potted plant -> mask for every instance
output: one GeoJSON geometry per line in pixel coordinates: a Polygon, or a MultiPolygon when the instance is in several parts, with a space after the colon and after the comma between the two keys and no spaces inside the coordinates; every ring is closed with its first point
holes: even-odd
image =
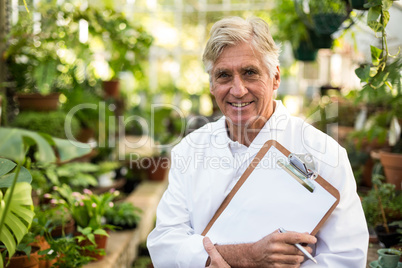
{"type": "Polygon", "coordinates": [[[137,227],[137,225],[141,218],[139,214],[143,211],[136,207],[132,203],[125,201],[116,203],[114,206],[108,208],[105,215],[106,221],[110,224],[124,230],[127,229],[133,229],[137,227]]]}
{"type": "MultiPolygon", "coordinates": [[[[8,257],[13,256],[17,245],[21,242],[24,235],[28,233],[29,227],[32,222],[34,215],[32,203],[31,192],[32,192],[30,183],[32,179],[28,171],[23,166],[26,160],[26,154],[29,148],[36,148],[35,161],[44,162],[53,162],[57,160],[56,155],[52,146],[54,147],[60,160],[65,161],[85,154],[89,152],[90,148],[84,144],[77,144],[73,145],[68,141],[50,137],[49,135],[24,130],[8,128],[0,128],[0,135],[2,139],[0,142],[0,155],[2,164],[0,170],[0,203],[3,208],[0,214],[0,240],[5,246],[8,252],[8,257]]],[[[0,261],[0,266],[3,266],[3,259],[1,256],[0,261]]]]}
{"type": "Polygon", "coordinates": [[[8,41],[9,45],[5,53],[5,61],[12,79],[15,84],[16,97],[21,110],[39,110],[43,111],[56,110],[59,104],[60,87],[62,72],[60,72],[58,66],[63,64],[57,53],[57,42],[49,32],[42,32],[34,34],[33,29],[32,17],[28,14],[20,18],[17,24],[12,27],[10,37],[8,41]]]}
{"type": "Polygon", "coordinates": [[[49,248],[41,251],[40,253],[43,255],[45,260],[51,261],[52,265],[51,267],[63,268],[80,267],[96,259],[81,253],[84,251],[89,252],[97,252],[94,245],[80,245],[79,240],[82,239],[86,239],[82,236],[72,236],[74,237],[65,236],[55,239],[50,236],[47,240],[49,244],[49,248]]]}
{"type": "Polygon", "coordinates": [[[290,0],[286,0],[282,1],[276,1],[276,5],[273,11],[272,18],[274,22],[274,33],[273,35],[275,40],[284,41],[290,41],[293,50],[293,54],[296,60],[305,61],[313,61],[316,59],[318,50],[313,45],[310,39],[309,31],[305,23],[302,19],[297,13],[294,1],[290,0]]]}
{"type": "MultiPolygon", "coordinates": [[[[67,114],[62,111],[52,111],[44,113],[45,112],[29,111],[24,111],[19,113],[11,124],[12,127],[20,128],[34,131],[46,133],[54,137],[62,138],[66,139],[65,122],[67,119],[67,114]]],[[[69,117],[71,120],[70,128],[72,136],[76,136],[80,128],[78,120],[74,117],[69,117]]]]}
{"type": "Polygon", "coordinates": [[[145,30],[142,26],[133,23],[127,20],[126,16],[122,13],[111,10],[100,10],[90,7],[84,12],[80,13],[79,18],[89,21],[89,31],[93,38],[99,39],[103,42],[106,52],[106,57],[109,67],[109,76],[104,78],[103,84],[106,97],[117,98],[120,96],[119,87],[119,73],[125,71],[131,72],[137,79],[143,76],[143,70],[140,62],[145,59],[153,39],[145,30]]]}
{"type": "MultiPolygon", "coordinates": [[[[39,268],[39,257],[38,252],[39,254],[40,246],[34,245],[35,239],[33,233],[27,232],[22,239],[18,245],[17,245],[15,254],[11,258],[7,257],[5,259],[8,268],[39,268]]],[[[3,252],[7,254],[7,249],[3,252]]],[[[5,248],[4,246],[0,246],[0,248],[5,248]]]]}
{"type": "MultiPolygon", "coordinates": [[[[316,33],[329,35],[337,31],[342,24],[348,17],[351,10],[350,9],[347,2],[342,0],[329,1],[313,0],[308,0],[309,12],[310,17],[311,15],[312,24],[316,33]]],[[[298,2],[304,2],[302,1],[295,1],[298,2]]]]}
{"type": "Polygon", "coordinates": [[[374,175],[372,180],[373,184],[373,188],[362,199],[362,204],[365,214],[367,222],[369,227],[375,230],[379,240],[381,242],[387,247],[398,244],[401,235],[398,233],[399,225],[391,223],[393,222],[399,222],[402,218],[402,196],[399,192],[395,191],[395,185],[383,182],[383,176],[377,174],[374,175]]]}
{"type": "MultiPolygon", "coordinates": [[[[119,192],[114,190],[98,195],[87,189],[84,189],[83,193],[75,192],[74,193],[69,185],[63,184],[61,187],[54,186],[55,193],[48,195],[52,197],[53,203],[59,203],[64,205],[71,214],[77,225],[77,231],[87,237],[87,242],[83,241],[84,245],[92,243],[104,252],[108,235],[106,230],[114,229],[112,225],[103,224],[103,218],[105,215],[107,208],[113,206],[113,201],[119,194],[119,192]]],[[[103,258],[101,254],[97,254],[93,256],[98,260],[103,258]]]]}

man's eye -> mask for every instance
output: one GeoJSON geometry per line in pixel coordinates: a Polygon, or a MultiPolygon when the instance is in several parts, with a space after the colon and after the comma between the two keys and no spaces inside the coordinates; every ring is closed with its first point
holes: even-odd
{"type": "Polygon", "coordinates": [[[254,75],[257,73],[253,70],[246,70],[245,74],[248,75],[254,75]]]}
{"type": "Polygon", "coordinates": [[[226,73],[220,73],[218,76],[218,78],[226,78],[230,76],[226,73]]]}

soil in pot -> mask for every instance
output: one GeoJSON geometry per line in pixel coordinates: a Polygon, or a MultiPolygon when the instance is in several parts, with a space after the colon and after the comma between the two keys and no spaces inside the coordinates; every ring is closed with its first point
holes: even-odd
{"type": "Polygon", "coordinates": [[[398,244],[400,240],[400,236],[401,236],[397,231],[398,227],[396,226],[389,226],[389,233],[387,233],[384,226],[380,225],[379,225],[375,227],[375,231],[377,235],[379,241],[384,244],[385,247],[388,248],[390,247],[398,244]]]}

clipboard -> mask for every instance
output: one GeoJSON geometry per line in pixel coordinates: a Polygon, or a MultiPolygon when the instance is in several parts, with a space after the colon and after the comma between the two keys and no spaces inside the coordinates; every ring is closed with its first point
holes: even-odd
{"type": "Polygon", "coordinates": [[[262,147],[231,191],[224,200],[202,233],[203,236],[208,236],[212,242],[221,244],[254,242],[282,227],[289,231],[306,232],[315,235],[337,206],[340,200],[340,195],[337,189],[319,175],[304,166],[308,174],[303,174],[296,165],[290,168],[286,161],[293,156],[287,149],[275,140],[269,140],[262,147]],[[309,189],[304,182],[308,183],[313,189],[309,189]],[[303,179],[299,180],[295,177],[303,179]]]}

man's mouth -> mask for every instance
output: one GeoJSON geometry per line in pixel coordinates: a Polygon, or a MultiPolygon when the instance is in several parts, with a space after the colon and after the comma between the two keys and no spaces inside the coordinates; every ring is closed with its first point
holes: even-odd
{"type": "Polygon", "coordinates": [[[234,102],[229,104],[235,107],[243,107],[247,106],[253,102],[249,102],[235,103],[234,102]]]}

